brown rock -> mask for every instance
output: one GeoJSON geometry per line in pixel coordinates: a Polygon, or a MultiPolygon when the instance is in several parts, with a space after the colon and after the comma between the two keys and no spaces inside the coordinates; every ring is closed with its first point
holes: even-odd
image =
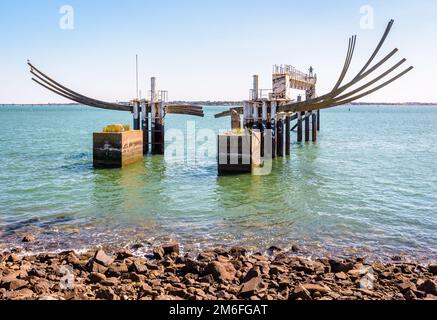
{"type": "Polygon", "coordinates": [[[12,253],[13,254],[10,254],[7,260],[9,262],[15,263],[20,261],[20,257],[16,254],[12,253]]]}
{"type": "Polygon", "coordinates": [[[155,259],[158,260],[162,260],[165,255],[165,252],[162,246],[158,246],[153,249],[153,254],[155,259]]]}
{"type": "Polygon", "coordinates": [[[16,300],[24,300],[33,298],[34,294],[35,293],[31,290],[27,288],[22,289],[13,291],[7,293],[7,299],[16,300]]]}
{"type": "Polygon", "coordinates": [[[128,271],[128,266],[124,263],[120,263],[116,262],[111,265],[105,273],[105,275],[112,277],[120,277],[123,273],[127,273],[128,271]]]}
{"type": "Polygon", "coordinates": [[[171,242],[173,243],[168,243],[162,246],[162,247],[164,251],[164,255],[170,255],[174,254],[179,255],[180,253],[179,244],[175,242],[171,242]]]}
{"type": "Polygon", "coordinates": [[[98,250],[95,255],[93,259],[98,263],[106,267],[110,266],[114,261],[114,259],[110,256],[106,254],[103,250],[98,250]]]}
{"type": "Polygon", "coordinates": [[[247,251],[245,248],[239,247],[235,247],[231,248],[230,252],[231,256],[235,257],[244,256],[246,255],[247,251]]]}
{"type": "Polygon", "coordinates": [[[306,300],[312,300],[312,298],[310,292],[301,285],[300,285],[296,287],[293,292],[292,297],[297,300],[297,299],[306,300]]]}
{"type": "Polygon", "coordinates": [[[34,290],[36,294],[41,295],[46,294],[50,292],[51,285],[50,284],[47,280],[41,279],[43,280],[39,280],[33,287],[34,290]]]}
{"type": "Polygon", "coordinates": [[[262,287],[262,278],[260,277],[254,277],[249,280],[242,285],[239,296],[246,298],[248,298],[256,294],[258,290],[262,287]]]}
{"type": "Polygon", "coordinates": [[[343,272],[338,272],[340,273],[336,273],[335,276],[337,279],[342,280],[346,280],[348,279],[347,275],[343,272]]]}
{"type": "Polygon", "coordinates": [[[19,279],[13,279],[9,284],[9,290],[13,290],[12,291],[21,289],[25,287],[28,283],[27,281],[19,279]]]}
{"type": "Polygon", "coordinates": [[[321,285],[315,284],[303,284],[302,287],[307,290],[311,293],[318,292],[322,294],[326,294],[330,292],[332,290],[329,288],[321,285]]]}
{"type": "Polygon", "coordinates": [[[413,283],[407,280],[405,280],[397,286],[400,291],[404,294],[409,291],[415,291],[416,289],[416,285],[413,283]]]}
{"type": "Polygon", "coordinates": [[[433,274],[433,275],[437,275],[437,264],[433,264],[435,265],[430,265],[428,268],[429,272],[433,274]]]}
{"type": "Polygon", "coordinates": [[[96,283],[101,283],[101,282],[106,280],[107,278],[104,274],[96,272],[93,272],[89,274],[88,278],[90,282],[91,283],[95,284],[96,283]]]}
{"type": "Polygon", "coordinates": [[[207,272],[212,274],[214,278],[218,281],[232,281],[235,277],[236,271],[234,267],[231,263],[223,263],[215,261],[214,261],[207,266],[206,271],[207,272]]]}
{"type": "Polygon", "coordinates": [[[437,296],[437,285],[435,281],[428,279],[429,280],[425,280],[422,284],[418,286],[418,290],[425,292],[425,293],[437,296]]]}
{"type": "Polygon", "coordinates": [[[417,297],[413,291],[411,290],[409,290],[405,292],[404,295],[405,299],[408,300],[413,300],[417,299],[417,297]]]}
{"type": "Polygon", "coordinates": [[[33,235],[29,234],[27,235],[25,235],[22,240],[22,242],[27,243],[29,243],[35,241],[35,237],[33,235]]]}
{"type": "Polygon", "coordinates": [[[146,278],[145,276],[134,273],[129,273],[129,279],[134,282],[144,282],[146,278]]]}
{"type": "Polygon", "coordinates": [[[106,286],[113,287],[119,285],[119,279],[114,277],[109,277],[111,278],[107,278],[107,279],[100,282],[101,285],[106,286]]]}
{"type": "Polygon", "coordinates": [[[125,249],[118,251],[116,256],[116,260],[122,261],[122,260],[133,257],[132,251],[125,249]]]}
{"type": "Polygon", "coordinates": [[[202,277],[198,278],[198,281],[201,283],[206,283],[213,284],[214,282],[214,276],[213,278],[212,274],[208,274],[202,277]]]}
{"type": "Polygon", "coordinates": [[[97,299],[108,300],[119,300],[119,298],[114,292],[111,288],[104,288],[96,291],[96,297],[97,299]]]}
{"type": "Polygon", "coordinates": [[[154,300],[159,301],[168,301],[183,300],[182,298],[174,296],[166,295],[161,295],[154,298],[156,299],[154,300]]]}
{"type": "Polygon", "coordinates": [[[39,278],[44,278],[46,277],[46,273],[45,270],[44,270],[40,268],[33,268],[27,273],[31,276],[35,276],[39,278]]]}
{"type": "Polygon", "coordinates": [[[273,265],[270,269],[270,273],[271,275],[275,275],[287,273],[287,268],[283,266],[273,265]]]}
{"type": "Polygon", "coordinates": [[[93,260],[92,260],[88,263],[87,268],[89,272],[100,273],[105,273],[108,269],[108,268],[100,264],[93,260]]]}
{"type": "Polygon", "coordinates": [[[336,273],[343,272],[347,272],[353,269],[354,268],[354,264],[351,262],[346,262],[342,260],[336,259],[330,259],[329,261],[331,268],[332,272],[336,273]]]}
{"type": "Polygon", "coordinates": [[[140,261],[135,261],[132,265],[133,270],[137,273],[140,274],[142,274],[147,273],[148,269],[146,265],[139,262],[140,261]]]}

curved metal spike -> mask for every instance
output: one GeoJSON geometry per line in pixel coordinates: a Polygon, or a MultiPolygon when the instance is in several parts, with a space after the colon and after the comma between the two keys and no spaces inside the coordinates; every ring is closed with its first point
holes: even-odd
{"type": "Polygon", "coordinates": [[[114,108],[98,105],[92,103],[86,102],[80,99],[71,97],[64,94],[52,88],[51,88],[35,79],[36,78],[32,78],[32,81],[36,82],[36,83],[50,91],[67,99],[71,100],[80,104],[87,105],[93,107],[109,110],[124,111],[126,110],[121,110],[118,108],[114,108]]]}
{"type": "MultiPolygon", "coordinates": [[[[31,71],[31,75],[32,74],[40,80],[45,83],[44,87],[47,89],[51,89],[50,91],[58,94],[62,93],[63,97],[85,105],[89,105],[90,106],[109,110],[128,111],[132,111],[132,107],[128,106],[124,106],[116,104],[110,104],[99,102],[94,101],[91,99],[83,98],[76,95],[71,94],[68,92],[54,85],[43,78],[37,74],[31,71]]],[[[39,81],[36,83],[41,84],[39,81]]]]}
{"type": "Polygon", "coordinates": [[[385,42],[387,37],[389,34],[394,23],[394,20],[390,20],[386,29],[380,41],[377,46],[372,55],[365,65],[361,70],[349,83],[344,86],[340,88],[335,92],[331,91],[331,92],[322,96],[304,102],[289,104],[290,106],[294,105],[295,106],[300,106],[306,103],[306,102],[311,103],[316,103],[326,99],[330,99],[340,94],[349,88],[362,80],[370,74],[376,70],[384,63],[394,55],[399,49],[395,49],[391,52],[373,67],[366,72],[367,69],[374,59],[379,52],[382,46],[385,42]]]}
{"type": "Polygon", "coordinates": [[[389,34],[394,23],[394,22],[393,18],[388,24],[388,25],[383,35],[383,36],[375,50],[370,58],[361,70],[357,75],[356,78],[360,76],[366,71],[369,66],[373,61],[376,56],[379,52],[387,38],[389,34]]]}
{"type": "Polygon", "coordinates": [[[338,97],[335,98],[334,101],[339,101],[354,95],[358,93],[376,83],[394,71],[407,61],[406,59],[402,59],[402,60],[379,76],[362,86],[342,96],[338,97]]]}
{"type": "Polygon", "coordinates": [[[374,88],[359,95],[346,100],[341,101],[330,107],[333,107],[349,103],[364,97],[373,93],[385,87],[403,76],[415,68],[411,66],[396,76],[387,81],[380,85],[374,88]]]}
{"type": "Polygon", "coordinates": [[[409,72],[415,68],[411,66],[405,70],[387,81],[376,87],[372,89],[351,98],[339,101],[332,100],[328,102],[324,103],[314,104],[310,104],[305,107],[299,107],[294,109],[293,112],[302,112],[310,110],[317,110],[331,108],[337,106],[343,105],[354,101],[371,94],[385,87],[395,81],[409,72]]]}
{"type": "Polygon", "coordinates": [[[350,67],[354,52],[356,43],[356,36],[354,35],[349,41],[350,45],[349,46],[349,50],[341,75],[331,92],[331,94],[337,91],[344,79],[350,67]]]}
{"type": "Polygon", "coordinates": [[[42,72],[37,68],[29,62],[27,63],[31,68],[31,73],[36,76],[42,80],[41,78],[42,77],[46,79],[45,83],[50,82],[52,87],[55,87],[58,91],[62,90],[70,93],[71,95],[84,100],[89,101],[89,103],[83,103],[89,105],[93,104],[92,106],[96,107],[96,105],[101,106],[105,106],[104,110],[105,109],[117,110],[126,111],[132,111],[132,107],[111,103],[90,98],[86,96],[80,94],[62,85],[51,78],[42,72]],[[41,77],[40,77],[33,71],[36,71],[41,77]]]}

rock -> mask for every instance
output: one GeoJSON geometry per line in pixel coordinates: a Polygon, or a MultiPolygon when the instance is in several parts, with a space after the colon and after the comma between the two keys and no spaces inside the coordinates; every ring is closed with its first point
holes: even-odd
{"type": "Polygon", "coordinates": [[[283,274],[287,273],[288,269],[287,268],[283,266],[273,265],[270,269],[270,274],[272,275],[276,275],[283,274]]]}
{"type": "Polygon", "coordinates": [[[119,300],[119,298],[114,292],[111,288],[104,288],[96,291],[96,298],[98,299],[107,300],[111,300],[111,301],[115,300],[119,300]]]}
{"type": "Polygon", "coordinates": [[[108,269],[108,268],[100,264],[93,260],[92,260],[88,263],[87,268],[87,269],[89,272],[96,273],[100,273],[104,274],[108,269]]]}
{"type": "Polygon", "coordinates": [[[33,235],[29,234],[27,235],[25,235],[22,240],[22,242],[27,243],[29,243],[35,241],[35,237],[33,235]]]}
{"type": "Polygon", "coordinates": [[[144,282],[146,278],[145,277],[145,276],[134,273],[129,273],[129,279],[134,282],[144,282]]]}
{"type": "Polygon", "coordinates": [[[106,254],[103,250],[98,250],[95,255],[93,259],[98,263],[106,267],[110,266],[114,261],[114,259],[110,256],[106,254]]]}
{"type": "Polygon", "coordinates": [[[241,289],[239,294],[241,297],[248,298],[256,294],[259,289],[261,288],[262,282],[262,278],[260,277],[253,277],[242,285],[241,289]]]}
{"type": "Polygon", "coordinates": [[[137,244],[133,244],[131,247],[131,250],[137,251],[138,250],[145,247],[143,246],[145,245],[138,243],[137,244]]]}
{"type": "Polygon", "coordinates": [[[398,262],[403,260],[403,258],[401,256],[397,255],[395,256],[393,256],[392,259],[393,261],[397,261],[398,262]]]}
{"type": "Polygon", "coordinates": [[[429,272],[433,274],[433,275],[437,275],[437,264],[433,264],[435,265],[430,265],[428,268],[429,272]]]}
{"type": "Polygon", "coordinates": [[[239,247],[234,247],[230,249],[230,252],[231,256],[235,257],[244,256],[246,255],[247,251],[245,248],[239,247]]]}
{"type": "Polygon", "coordinates": [[[9,284],[9,290],[14,291],[14,290],[18,290],[24,288],[26,285],[27,287],[28,282],[24,280],[20,279],[13,279],[9,284]]]}
{"type": "Polygon", "coordinates": [[[8,291],[6,299],[7,298],[13,300],[24,300],[33,298],[34,294],[35,293],[31,290],[27,288],[26,288],[18,290],[9,292],[8,291]]]}
{"type": "Polygon", "coordinates": [[[95,284],[96,283],[101,283],[103,281],[107,280],[107,278],[104,274],[96,272],[93,272],[89,274],[88,278],[90,282],[91,283],[95,284]]]}
{"type": "Polygon", "coordinates": [[[183,300],[182,298],[174,296],[166,295],[161,295],[154,298],[156,299],[154,300],[159,301],[168,301],[183,300]]]}
{"type": "Polygon", "coordinates": [[[199,278],[198,281],[201,283],[206,283],[213,284],[214,282],[214,276],[213,278],[212,274],[209,274],[199,278]]]}
{"type": "Polygon", "coordinates": [[[405,292],[404,295],[405,299],[408,300],[413,300],[417,299],[417,297],[413,291],[411,290],[409,290],[405,292]]]}
{"type": "Polygon", "coordinates": [[[140,274],[147,273],[148,269],[146,265],[142,264],[138,261],[135,261],[132,266],[133,270],[137,273],[140,274]]]}
{"type": "Polygon", "coordinates": [[[300,285],[296,287],[293,292],[292,297],[297,300],[299,299],[304,300],[312,300],[312,298],[310,292],[301,285],[300,285]]]}
{"type": "Polygon", "coordinates": [[[153,249],[153,253],[154,259],[158,260],[162,260],[163,259],[165,255],[165,251],[164,251],[163,247],[159,246],[153,249]]]}
{"type": "Polygon", "coordinates": [[[36,294],[41,295],[49,293],[50,291],[51,286],[49,282],[48,281],[43,279],[44,280],[39,280],[33,287],[34,290],[36,294]]]}
{"type": "Polygon", "coordinates": [[[234,280],[236,272],[235,268],[234,267],[231,263],[227,263],[214,261],[207,266],[206,271],[207,272],[212,274],[215,280],[220,281],[230,281],[234,280]]]}
{"type": "Polygon", "coordinates": [[[122,260],[133,257],[133,256],[132,252],[126,249],[125,249],[118,251],[116,256],[116,260],[122,261],[122,260]]]}
{"type": "Polygon", "coordinates": [[[105,273],[105,275],[112,277],[120,277],[123,273],[127,273],[128,272],[128,268],[126,264],[124,263],[120,263],[116,262],[111,265],[105,273]]]}
{"type": "Polygon", "coordinates": [[[406,292],[411,291],[415,291],[416,289],[416,285],[413,283],[407,280],[405,280],[397,286],[400,291],[405,295],[406,292]]]}
{"type": "Polygon", "coordinates": [[[296,253],[300,251],[300,248],[296,245],[292,245],[291,250],[292,252],[296,253]]]}
{"type": "Polygon", "coordinates": [[[56,301],[63,300],[62,298],[54,296],[41,296],[43,297],[39,297],[38,300],[43,301],[56,301]]]}
{"type": "Polygon", "coordinates": [[[348,278],[348,276],[343,272],[338,272],[340,273],[336,273],[335,276],[337,279],[342,280],[347,280],[348,278]]]}
{"type": "Polygon", "coordinates": [[[164,251],[164,255],[170,255],[174,254],[178,255],[180,254],[179,243],[173,242],[172,243],[168,243],[162,246],[162,247],[164,251]]]}
{"type": "Polygon", "coordinates": [[[330,259],[329,262],[332,272],[336,273],[343,272],[347,272],[353,269],[354,268],[354,264],[351,262],[346,262],[341,260],[335,259],[330,259]]]}
{"type": "Polygon", "coordinates": [[[20,273],[16,271],[17,272],[12,272],[3,276],[4,277],[0,278],[0,284],[1,286],[5,286],[9,284],[11,281],[16,280],[20,273]]]}
{"type": "Polygon", "coordinates": [[[418,290],[425,292],[425,293],[437,296],[437,285],[435,281],[429,279],[427,280],[426,280],[421,284],[418,286],[418,290]]]}
{"type": "Polygon", "coordinates": [[[17,254],[13,253],[11,254],[10,254],[7,260],[9,262],[16,263],[20,261],[20,257],[17,254]]]}
{"type": "Polygon", "coordinates": [[[332,290],[329,288],[321,285],[315,284],[303,284],[302,287],[311,293],[318,292],[322,294],[326,294],[330,292],[332,290]]]}
{"type": "Polygon", "coordinates": [[[267,251],[268,254],[270,255],[274,255],[281,252],[283,250],[280,248],[275,246],[271,246],[267,251]]]}
{"type": "Polygon", "coordinates": [[[256,278],[261,277],[262,273],[261,275],[260,267],[256,266],[255,267],[249,270],[245,276],[243,280],[243,282],[247,282],[251,280],[252,278],[256,278]]]}

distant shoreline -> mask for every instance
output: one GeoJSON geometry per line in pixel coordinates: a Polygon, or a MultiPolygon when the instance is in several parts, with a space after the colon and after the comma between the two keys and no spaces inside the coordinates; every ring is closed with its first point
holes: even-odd
{"type": "MultiPolygon", "coordinates": [[[[437,106],[437,102],[431,102],[427,103],[423,102],[405,102],[401,103],[393,102],[378,103],[362,102],[355,102],[344,105],[370,106],[437,106]]],[[[175,101],[169,103],[188,104],[192,104],[206,106],[231,106],[240,105],[244,102],[240,101],[175,101]]],[[[35,103],[28,103],[22,104],[13,103],[9,104],[0,104],[0,107],[14,106],[18,107],[23,106],[78,106],[83,104],[73,103],[41,103],[43,104],[35,103]]]]}

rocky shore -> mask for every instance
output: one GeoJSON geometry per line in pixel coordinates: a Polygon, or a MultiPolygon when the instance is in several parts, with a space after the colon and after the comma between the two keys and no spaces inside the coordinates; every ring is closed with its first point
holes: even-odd
{"type": "Polygon", "coordinates": [[[313,261],[273,247],[268,250],[269,255],[255,254],[248,254],[244,248],[233,248],[229,250],[211,250],[202,252],[196,257],[180,254],[178,243],[171,243],[154,249],[153,256],[137,257],[127,250],[122,250],[112,253],[101,250],[85,253],[65,252],[57,254],[43,254],[28,256],[17,251],[0,253],[0,299],[65,300],[208,300],[394,300],[437,300],[437,265],[424,266],[405,262],[384,263],[374,262],[368,264],[360,258],[346,260],[334,259],[318,259],[313,261]]]}

